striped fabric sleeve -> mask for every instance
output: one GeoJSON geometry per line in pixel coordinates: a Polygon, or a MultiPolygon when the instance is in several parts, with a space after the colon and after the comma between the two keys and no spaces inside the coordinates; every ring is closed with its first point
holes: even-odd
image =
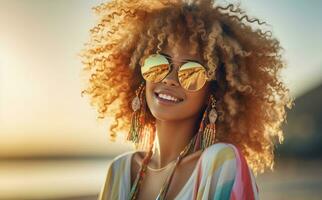
{"type": "Polygon", "coordinates": [[[123,199],[121,200],[126,199],[127,194],[122,191],[127,187],[127,182],[124,182],[125,175],[127,164],[128,166],[127,159],[127,158],[129,154],[126,152],[114,158],[111,162],[108,167],[103,186],[102,187],[97,200],[123,199]]]}
{"type": "Polygon", "coordinates": [[[198,185],[197,196],[193,199],[202,200],[210,199],[215,200],[258,200],[258,191],[255,179],[250,168],[249,168],[245,159],[238,148],[231,144],[227,143],[221,143],[213,146],[208,149],[204,159],[203,165],[204,165],[203,169],[199,175],[200,177],[196,183],[198,185]]]}
{"type": "Polygon", "coordinates": [[[233,145],[230,145],[234,150],[236,157],[236,173],[234,182],[231,193],[230,200],[259,200],[258,187],[251,169],[248,167],[246,159],[245,159],[240,150],[233,145]]]}
{"type": "Polygon", "coordinates": [[[107,171],[107,173],[105,177],[105,179],[97,200],[103,200],[108,199],[108,195],[109,195],[112,188],[111,189],[112,185],[111,185],[113,178],[113,162],[110,164],[109,165],[107,171]]]}

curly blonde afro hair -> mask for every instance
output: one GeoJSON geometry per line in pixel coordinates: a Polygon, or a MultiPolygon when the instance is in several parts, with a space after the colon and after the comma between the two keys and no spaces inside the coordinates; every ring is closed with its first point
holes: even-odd
{"type": "MultiPolygon", "coordinates": [[[[274,146],[277,142],[282,143],[284,138],[281,126],[286,117],[285,107],[291,108],[293,101],[289,94],[289,90],[281,80],[280,75],[281,69],[285,67],[281,53],[282,48],[278,40],[272,36],[272,31],[263,31],[262,26],[267,24],[257,19],[250,18],[240,7],[232,4],[225,6],[215,5],[214,0],[197,0],[193,1],[175,0],[113,0],[93,8],[99,18],[98,22],[90,31],[90,40],[80,54],[88,82],[82,93],[89,96],[91,105],[97,109],[99,118],[111,117],[110,138],[113,142],[119,132],[129,132],[132,112],[131,102],[135,95],[135,91],[143,80],[140,71],[140,67],[144,58],[151,53],[160,52],[166,43],[176,50],[180,41],[190,42],[191,52],[195,53],[199,52],[208,69],[215,70],[216,80],[213,84],[212,90],[217,100],[216,107],[220,114],[216,124],[216,136],[219,141],[231,143],[241,149],[249,165],[255,173],[262,173],[267,168],[273,170],[274,162],[274,146]]],[[[144,126],[153,132],[154,121],[153,116],[149,114],[150,118],[144,126]]]]}

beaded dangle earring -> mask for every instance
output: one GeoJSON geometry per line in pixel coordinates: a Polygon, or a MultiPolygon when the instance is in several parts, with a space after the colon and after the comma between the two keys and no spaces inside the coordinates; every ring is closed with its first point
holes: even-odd
{"type": "Polygon", "coordinates": [[[144,90],[144,83],[142,82],[138,89],[135,91],[136,95],[132,101],[131,104],[133,112],[132,114],[131,121],[131,127],[127,137],[127,140],[129,140],[135,143],[136,148],[138,148],[139,143],[142,141],[144,125],[145,116],[146,112],[145,111],[144,90]]]}
{"type": "Polygon", "coordinates": [[[197,149],[202,149],[202,151],[209,146],[215,143],[216,139],[215,137],[216,135],[216,128],[215,124],[217,117],[217,112],[215,108],[216,99],[215,99],[213,95],[211,95],[209,99],[209,102],[207,107],[203,115],[198,132],[198,134],[194,149],[194,151],[199,150],[197,149]]]}

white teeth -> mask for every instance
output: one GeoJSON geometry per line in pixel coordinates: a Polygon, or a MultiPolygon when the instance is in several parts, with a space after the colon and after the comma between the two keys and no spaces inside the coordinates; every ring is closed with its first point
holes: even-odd
{"type": "Polygon", "coordinates": [[[164,99],[173,101],[177,102],[180,100],[176,98],[165,94],[158,94],[159,97],[164,99]]]}

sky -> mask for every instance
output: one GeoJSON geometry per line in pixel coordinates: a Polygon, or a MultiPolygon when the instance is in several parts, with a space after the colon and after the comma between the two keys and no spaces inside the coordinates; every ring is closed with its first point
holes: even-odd
{"type": "MultiPolygon", "coordinates": [[[[108,121],[96,121],[96,112],[89,104],[87,98],[81,98],[80,93],[83,82],[80,77],[82,65],[77,54],[89,37],[89,30],[94,24],[96,19],[91,7],[105,1],[99,0],[88,1],[82,0],[0,0],[0,139],[0,157],[38,155],[54,155],[58,154],[75,155],[100,155],[113,154],[133,147],[129,145],[119,145],[120,143],[112,143],[108,141],[108,121]]],[[[228,2],[241,2],[241,7],[245,9],[250,16],[255,16],[265,21],[272,26],[273,33],[280,41],[285,50],[285,59],[288,64],[288,68],[282,72],[282,78],[290,88],[293,96],[298,97],[322,83],[322,20],[322,1],[318,0],[305,1],[301,0],[265,1],[253,0],[235,1],[225,1],[228,2]]]]}

